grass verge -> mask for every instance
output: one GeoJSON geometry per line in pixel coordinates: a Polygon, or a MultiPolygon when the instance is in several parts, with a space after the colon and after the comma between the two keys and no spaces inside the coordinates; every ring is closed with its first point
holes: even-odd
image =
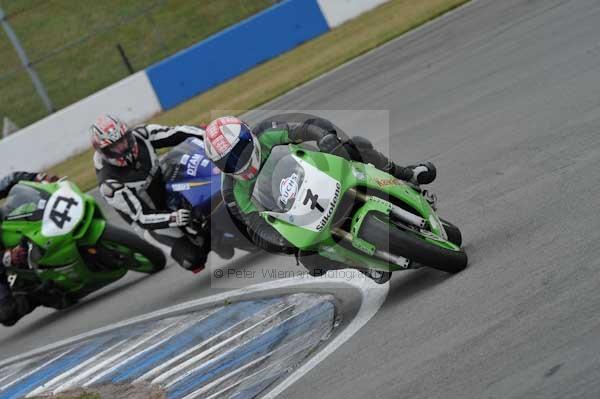
{"type": "MultiPolygon", "coordinates": [[[[0,0],[11,24],[39,75],[56,109],[60,109],[109,85],[128,76],[128,71],[121,59],[116,45],[121,43],[134,70],[140,70],[171,55],[272,5],[274,0],[203,0],[199,1],[181,0],[55,0],[51,1],[29,0],[0,0]]],[[[7,116],[19,126],[23,127],[45,116],[46,112],[4,31],[0,28],[0,117],[7,116]]]]}
{"type": "MultiPolygon", "coordinates": [[[[468,0],[393,0],[329,32],[255,68],[156,117],[153,122],[165,124],[196,124],[209,122],[211,110],[232,110],[253,109],[330,70],[414,28],[467,2],[468,0]]],[[[95,186],[96,182],[91,160],[92,150],[68,160],[51,169],[56,175],[67,175],[84,189],[89,189],[95,186]]]]}

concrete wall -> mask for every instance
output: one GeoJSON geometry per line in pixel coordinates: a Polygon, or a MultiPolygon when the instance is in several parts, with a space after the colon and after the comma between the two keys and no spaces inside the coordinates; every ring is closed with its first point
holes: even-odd
{"type": "Polygon", "coordinates": [[[136,123],[147,119],[161,111],[160,105],[145,72],[141,71],[51,115],[23,129],[0,142],[0,174],[15,170],[43,170],[67,159],[72,156],[82,152],[90,147],[88,128],[100,113],[111,113],[119,116],[128,123],[136,123]]]}

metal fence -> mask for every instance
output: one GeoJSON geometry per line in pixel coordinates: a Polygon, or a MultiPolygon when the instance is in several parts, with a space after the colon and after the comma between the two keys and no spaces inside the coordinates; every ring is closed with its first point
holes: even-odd
{"type": "Polygon", "coordinates": [[[4,12],[5,29],[0,30],[0,119],[7,117],[22,127],[44,117],[54,110],[60,109],[166,57],[273,4],[273,0],[31,0],[0,0],[0,7],[4,12]],[[13,30],[24,51],[20,58],[5,26],[13,30]],[[36,84],[36,75],[40,83],[36,84]],[[23,54],[27,56],[24,63],[23,54]]]}

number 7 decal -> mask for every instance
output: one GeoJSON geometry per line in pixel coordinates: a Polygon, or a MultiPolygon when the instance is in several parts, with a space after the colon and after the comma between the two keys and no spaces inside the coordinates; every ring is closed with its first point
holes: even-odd
{"type": "Polygon", "coordinates": [[[311,190],[312,189],[308,189],[307,192],[306,196],[303,202],[303,205],[307,205],[309,201],[311,202],[310,206],[311,210],[318,209],[322,214],[325,210],[318,202],[318,194],[314,195],[311,190]]]}

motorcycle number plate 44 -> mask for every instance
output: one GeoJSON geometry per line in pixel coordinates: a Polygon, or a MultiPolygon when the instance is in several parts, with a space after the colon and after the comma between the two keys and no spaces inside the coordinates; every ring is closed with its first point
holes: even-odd
{"type": "Polygon", "coordinates": [[[289,189],[284,193],[287,200],[292,199],[295,201],[287,213],[270,212],[266,212],[271,216],[303,228],[317,232],[322,231],[330,220],[340,199],[341,191],[341,184],[335,179],[298,157],[294,156],[295,160],[300,164],[304,172],[304,180],[299,184],[294,184],[294,191],[293,195],[288,193],[289,189]]]}
{"type": "Polygon", "coordinates": [[[84,212],[84,202],[82,197],[72,189],[68,182],[62,182],[59,190],[52,194],[45,207],[43,216],[41,233],[46,237],[54,237],[64,235],[70,233],[82,219],[84,212]]]}

